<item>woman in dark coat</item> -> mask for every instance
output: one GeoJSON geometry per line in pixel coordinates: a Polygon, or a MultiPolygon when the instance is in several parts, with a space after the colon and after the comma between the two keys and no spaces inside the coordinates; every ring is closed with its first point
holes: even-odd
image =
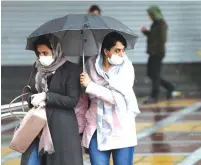
{"type": "MultiPolygon", "coordinates": [[[[28,103],[30,108],[34,106],[36,107],[41,105],[45,105],[49,128],[53,144],[54,153],[49,153],[43,149],[41,150],[39,155],[40,161],[40,165],[83,165],[82,152],[81,148],[81,144],[76,116],[74,110],[79,98],[80,89],[79,80],[79,68],[74,64],[68,61],[66,57],[63,53],[58,38],[52,35],[40,37],[34,44],[36,54],[38,58],[34,66],[32,73],[30,77],[29,83],[30,89],[26,88],[26,92],[31,92],[27,98],[28,103]]],[[[21,165],[33,165],[30,154],[33,154],[33,149],[38,148],[40,138],[36,138],[35,140],[28,149],[22,156],[21,165]]]]}

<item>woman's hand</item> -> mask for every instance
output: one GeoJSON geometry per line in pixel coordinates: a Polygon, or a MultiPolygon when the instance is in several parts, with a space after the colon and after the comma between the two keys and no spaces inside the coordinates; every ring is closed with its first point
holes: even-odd
{"type": "Polygon", "coordinates": [[[39,107],[43,108],[44,107],[46,106],[46,102],[44,101],[42,101],[39,105],[39,107]]]}
{"type": "Polygon", "coordinates": [[[88,85],[91,81],[91,80],[87,73],[84,72],[80,74],[80,84],[84,86],[85,87],[89,86],[88,85]]]}
{"type": "Polygon", "coordinates": [[[141,28],[141,32],[142,30],[143,32],[148,30],[146,28],[144,24],[141,28]]]}
{"type": "Polygon", "coordinates": [[[38,107],[40,104],[40,103],[45,101],[46,99],[46,93],[44,92],[36,94],[35,94],[31,96],[32,100],[31,99],[31,103],[34,107],[38,107]]]}

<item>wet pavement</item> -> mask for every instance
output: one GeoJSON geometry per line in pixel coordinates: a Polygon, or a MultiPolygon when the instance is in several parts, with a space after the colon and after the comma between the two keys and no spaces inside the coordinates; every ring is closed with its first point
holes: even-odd
{"type": "MultiPolygon", "coordinates": [[[[138,139],[138,145],[135,150],[135,157],[134,164],[137,165],[201,165],[201,102],[200,98],[187,99],[184,98],[171,101],[162,101],[156,104],[146,105],[141,105],[140,109],[142,113],[136,118],[137,125],[138,139]],[[175,116],[176,114],[178,119],[172,120],[175,116]]],[[[2,133],[2,165],[19,165],[20,159],[19,154],[15,152],[8,148],[8,144],[12,134],[13,129],[11,129],[2,133]]],[[[84,159],[85,165],[90,165],[89,160],[87,155],[84,155],[84,159]]],[[[2,125],[4,126],[11,122],[11,120],[2,121],[2,125]]],[[[113,164],[111,158],[111,165],[113,164]]]]}

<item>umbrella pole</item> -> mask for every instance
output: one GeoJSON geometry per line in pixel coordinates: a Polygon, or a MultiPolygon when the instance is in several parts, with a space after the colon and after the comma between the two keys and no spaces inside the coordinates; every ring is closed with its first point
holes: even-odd
{"type": "Polygon", "coordinates": [[[82,62],[83,60],[83,72],[86,72],[85,65],[85,60],[84,51],[84,47],[82,51],[83,51],[82,58],[83,58],[82,62]]]}
{"type": "Polygon", "coordinates": [[[84,37],[83,30],[81,30],[81,34],[82,42],[81,40],[82,44],[82,56],[83,68],[83,72],[86,72],[85,65],[85,61],[84,48],[84,37]]]}

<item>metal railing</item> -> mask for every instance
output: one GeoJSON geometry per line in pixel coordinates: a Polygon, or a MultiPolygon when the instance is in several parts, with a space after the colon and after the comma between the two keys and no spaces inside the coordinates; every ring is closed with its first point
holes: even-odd
{"type": "MultiPolygon", "coordinates": [[[[9,105],[5,105],[1,106],[1,120],[6,119],[17,117],[19,118],[24,117],[24,116],[26,113],[27,112],[23,112],[22,109],[22,103],[18,102],[20,103],[11,104],[13,105],[9,108],[9,105]],[[11,110],[12,112],[12,113],[10,112],[11,110]]],[[[25,110],[26,109],[28,108],[28,104],[26,102],[24,105],[25,110]]]]}
{"type": "MultiPolygon", "coordinates": [[[[16,117],[20,118],[24,117],[24,116],[26,113],[26,111],[22,111],[22,102],[17,102],[19,103],[13,103],[9,108],[9,104],[3,105],[1,107],[1,120],[5,119],[14,118],[16,117]],[[12,110],[12,114],[11,112],[12,110]]],[[[24,109],[27,110],[28,108],[28,103],[26,102],[24,102],[24,109]]]]}
{"type": "MultiPolygon", "coordinates": [[[[10,130],[12,131],[16,129],[20,122],[17,118],[21,118],[21,119],[26,115],[26,111],[23,111],[22,108],[22,102],[17,102],[19,103],[14,103],[10,105],[10,104],[5,105],[1,105],[1,121],[4,120],[6,121],[7,120],[8,122],[2,125],[1,126],[1,133],[3,133],[2,135],[6,132],[10,130]],[[14,119],[12,118],[16,118],[16,120],[10,121],[8,120],[10,119],[14,119]],[[11,112],[12,110],[12,114],[11,112]]],[[[12,152],[7,154],[6,154],[1,157],[1,163],[3,164],[10,160],[14,158],[20,158],[21,154],[20,154],[16,152],[12,152]]],[[[2,140],[2,144],[4,147],[8,147],[10,142],[11,141],[4,138],[3,139],[5,140],[2,140]]],[[[28,108],[28,103],[26,102],[24,102],[24,109],[27,110],[28,108]]],[[[8,133],[10,134],[5,136],[9,136],[10,140],[13,135],[13,133],[8,133]]]]}
{"type": "MultiPolygon", "coordinates": [[[[22,102],[16,102],[18,103],[13,103],[9,108],[9,104],[3,105],[1,105],[1,113],[4,113],[12,111],[17,111],[22,109],[22,102]]],[[[24,108],[28,108],[28,104],[25,100],[24,104],[24,108]]]]}
{"type": "Polygon", "coordinates": [[[1,120],[6,119],[13,118],[13,114],[15,115],[15,117],[21,118],[25,116],[26,114],[26,112],[12,112],[14,113],[12,114],[9,112],[5,113],[1,115],[1,120]]]}

